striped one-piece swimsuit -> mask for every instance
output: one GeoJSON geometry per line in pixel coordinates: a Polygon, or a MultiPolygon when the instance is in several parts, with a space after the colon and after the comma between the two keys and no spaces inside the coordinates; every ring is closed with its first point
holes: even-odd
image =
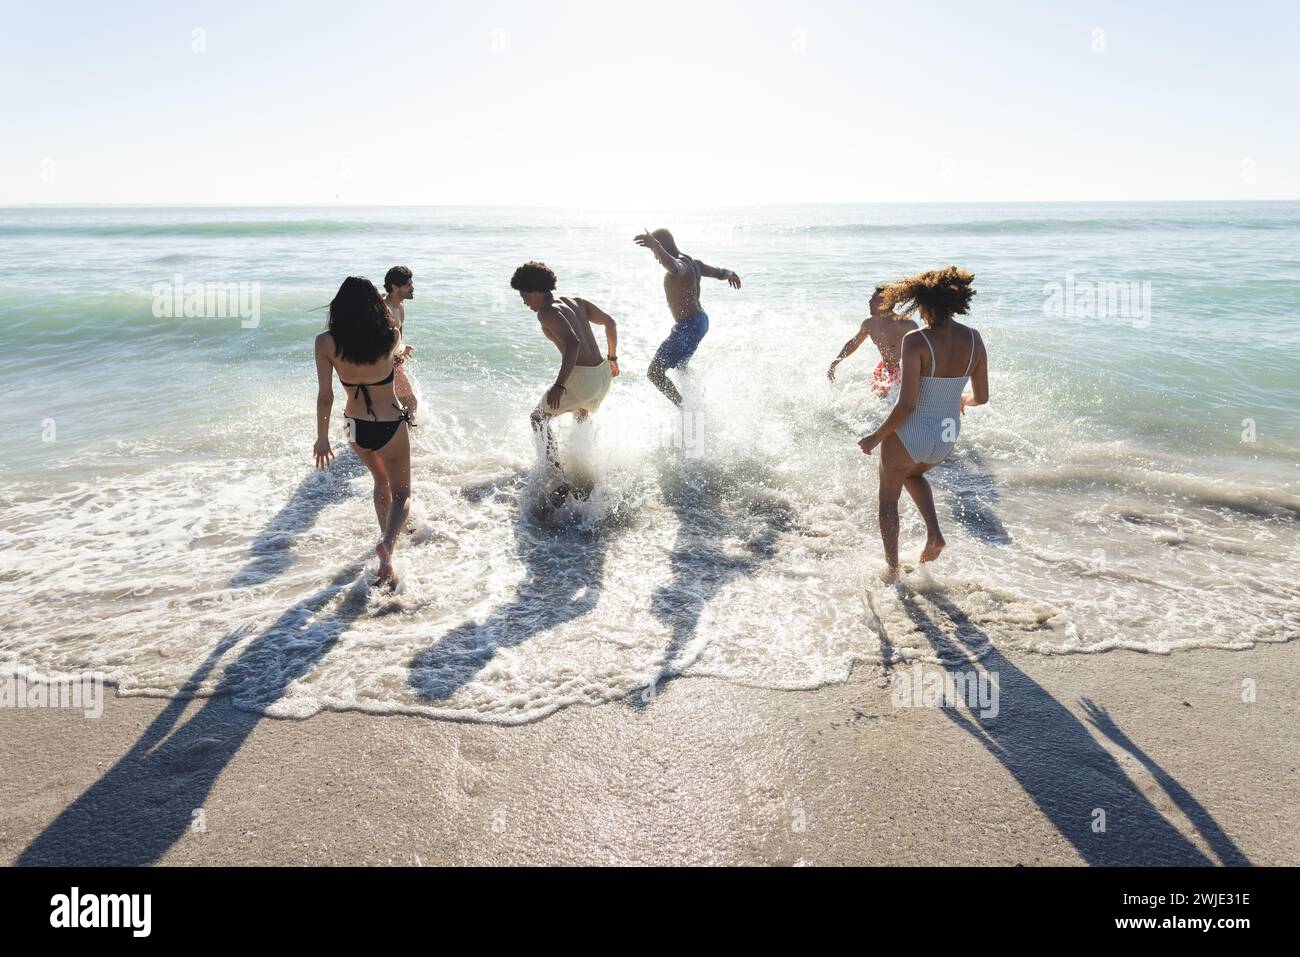
{"type": "MultiPolygon", "coordinates": [[[[968,381],[975,351],[975,334],[971,329],[971,353],[965,373],[958,377],[921,376],[917,403],[912,415],[895,431],[911,459],[916,463],[938,464],[953,450],[960,431],[961,411],[961,396],[968,381]]],[[[931,354],[932,372],[937,368],[933,349],[923,330],[921,334],[931,354]]]]}

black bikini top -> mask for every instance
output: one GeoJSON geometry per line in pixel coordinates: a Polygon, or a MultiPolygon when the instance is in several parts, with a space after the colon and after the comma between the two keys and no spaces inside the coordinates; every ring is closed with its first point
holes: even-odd
{"type": "Polygon", "coordinates": [[[373,408],[370,394],[368,390],[369,386],[387,385],[395,379],[395,367],[385,379],[371,383],[350,383],[343,381],[340,376],[340,384],[348,388],[357,388],[353,398],[364,397],[367,411],[373,419],[377,420],[377,416],[373,408]]]}

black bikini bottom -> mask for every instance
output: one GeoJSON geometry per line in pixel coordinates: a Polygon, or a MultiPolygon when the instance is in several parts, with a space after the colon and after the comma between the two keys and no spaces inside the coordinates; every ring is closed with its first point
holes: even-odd
{"type": "Polygon", "coordinates": [[[360,448],[370,451],[377,451],[383,448],[394,436],[401,425],[405,422],[411,428],[416,427],[410,421],[410,413],[403,408],[399,419],[388,421],[372,421],[348,417],[350,438],[360,448]]]}

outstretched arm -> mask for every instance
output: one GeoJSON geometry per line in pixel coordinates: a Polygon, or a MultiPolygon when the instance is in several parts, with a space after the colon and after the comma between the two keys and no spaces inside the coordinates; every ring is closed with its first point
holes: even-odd
{"type": "Polygon", "coordinates": [[[607,357],[610,363],[612,376],[617,376],[619,372],[617,361],[617,326],[614,319],[598,307],[586,300],[577,299],[584,307],[587,319],[590,323],[604,327],[608,348],[607,357]]]}
{"type": "Polygon", "coordinates": [[[836,369],[839,363],[854,353],[869,336],[868,327],[869,320],[865,320],[861,323],[858,333],[846,342],[840,353],[830,365],[827,376],[830,381],[834,382],[836,369]]]}
{"type": "Polygon", "coordinates": [[[634,237],[634,242],[638,245],[651,250],[656,258],[667,271],[678,276],[687,270],[687,266],[677,258],[672,256],[649,231],[634,237]]]}
{"type": "Polygon", "coordinates": [[[317,468],[325,468],[334,457],[328,440],[329,425],[333,401],[333,367],[328,353],[333,347],[332,337],[327,333],[322,333],[316,337],[314,349],[318,381],[317,412],[317,436],[313,450],[317,468]]]}
{"type": "Polygon", "coordinates": [[[741,287],[741,281],[739,276],[731,270],[717,267],[711,266],[699,260],[695,260],[699,267],[701,275],[720,280],[727,280],[732,287],[737,289],[741,287]]]}
{"type": "Polygon", "coordinates": [[[921,367],[921,345],[919,335],[909,333],[902,341],[902,378],[898,397],[893,408],[883,423],[872,433],[860,439],[858,444],[864,453],[868,455],[890,435],[909,419],[915,410],[918,398],[921,367]]]}

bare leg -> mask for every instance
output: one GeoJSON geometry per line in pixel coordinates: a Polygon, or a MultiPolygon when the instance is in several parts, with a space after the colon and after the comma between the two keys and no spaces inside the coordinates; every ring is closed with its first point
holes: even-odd
{"type": "Polygon", "coordinates": [[[558,447],[550,423],[551,417],[539,409],[533,412],[530,420],[533,430],[541,434],[544,438],[546,459],[556,470],[562,472],[558,454],[558,447]]]}
{"type": "Polygon", "coordinates": [[[897,436],[890,434],[880,446],[879,489],[879,521],[887,568],[884,577],[888,581],[897,577],[899,564],[898,555],[899,522],[898,501],[908,474],[915,466],[897,436]]]}
{"type": "Polygon", "coordinates": [[[898,575],[898,549],[899,527],[898,499],[902,489],[897,485],[887,486],[882,479],[878,502],[879,523],[886,562],[886,580],[891,580],[898,575]]]}
{"type": "Polygon", "coordinates": [[[647,372],[648,378],[668,399],[678,406],[682,405],[682,398],[677,388],[667,377],[665,367],[652,362],[647,372]]]}
{"type": "Polygon", "coordinates": [[[919,474],[907,477],[904,481],[904,486],[916,505],[925,523],[927,531],[927,541],[919,557],[922,562],[935,560],[944,548],[946,543],[941,533],[931,488],[924,476],[919,474]]]}
{"type": "Polygon", "coordinates": [[[380,531],[382,535],[386,527],[386,523],[393,501],[392,487],[386,482],[381,485],[377,483],[374,490],[374,504],[380,531]]]}
{"type": "Polygon", "coordinates": [[[374,480],[373,500],[381,535],[385,528],[392,499],[392,495],[387,471],[382,460],[376,452],[364,449],[352,442],[351,446],[363,463],[371,473],[374,480]]]}
{"type": "MultiPolygon", "coordinates": [[[[545,455],[547,461],[557,474],[563,479],[564,475],[558,453],[558,446],[551,425],[551,416],[538,409],[533,412],[531,419],[533,430],[544,437],[545,455]]],[[[553,505],[560,507],[570,490],[567,480],[564,482],[550,492],[553,505]]]]}
{"type": "Polygon", "coordinates": [[[383,462],[388,475],[391,492],[391,501],[383,530],[383,536],[375,550],[380,560],[376,584],[388,582],[391,586],[396,583],[392,560],[395,543],[409,516],[411,495],[410,482],[410,452],[408,426],[403,424],[390,442],[377,453],[383,462]]]}
{"type": "Polygon", "coordinates": [[[394,487],[387,523],[381,543],[391,556],[398,535],[404,527],[410,512],[410,487],[394,487]]]}

